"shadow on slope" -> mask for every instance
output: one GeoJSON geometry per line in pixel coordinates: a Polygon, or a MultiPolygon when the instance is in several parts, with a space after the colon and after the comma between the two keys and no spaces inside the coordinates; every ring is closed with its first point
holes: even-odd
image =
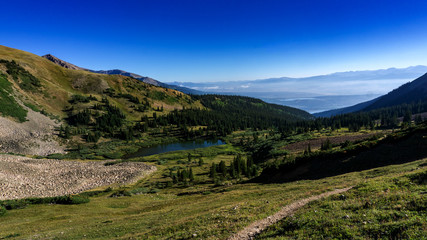
{"type": "Polygon", "coordinates": [[[271,168],[264,170],[262,174],[253,181],[258,182],[263,182],[267,183],[276,182],[289,182],[297,180],[312,180],[339,175],[351,172],[361,171],[389,165],[406,163],[427,157],[427,128],[425,127],[410,130],[403,135],[395,135],[380,141],[377,145],[363,147],[368,150],[345,151],[308,157],[296,161],[296,164],[285,164],[281,165],[277,168],[271,168]]]}

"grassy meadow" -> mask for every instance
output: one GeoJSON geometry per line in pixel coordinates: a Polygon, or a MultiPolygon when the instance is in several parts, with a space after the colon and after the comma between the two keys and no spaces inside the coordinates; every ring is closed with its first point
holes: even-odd
{"type": "MultiPolygon", "coordinates": [[[[158,171],[130,186],[117,186],[112,190],[101,192],[90,198],[90,203],[75,205],[60,205],[52,204],[30,205],[22,209],[8,210],[4,216],[0,217],[0,238],[23,239],[184,239],[223,239],[254,221],[271,215],[285,205],[302,198],[339,188],[355,186],[355,190],[345,194],[347,201],[332,198],[309,205],[309,209],[317,204],[328,209],[340,208],[339,212],[323,211],[333,215],[333,219],[347,215],[354,208],[360,207],[360,203],[367,199],[370,191],[379,192],[374,196],[382,196],[381,189],[388,187],[392,196],[414,199],[409,190],[398,188],[392,184],[398,184],[405,178],[406,186],[412,181],[402,176],[409,173],[414,174],[424,170],[427,163],[426,159],[399,165],[394,165],[358,172],[354,172],[316,180],[303,180],[285,183],[247,183],[244,178],[224,181],[220,184],[213,184],[208,175],[210,164],[222,161],[229,163],[240,150],[229,145],[223,145],[201,149],[160,154],[131,160],[156,164],[158,171]],[[179,167],[186,168],[191,167],[195,174],[195,182],[180,183],[169,186],[162,184],[171,180],[168,174],[170,170],[179,167]],[[386,179],[397,179],[399,183],[390,182],[386,179]],[[198,159],[203,158],[203,164],[199,166],[198,159]],[[192,160],[188,161],[188,153],[192,155],[192,160]],[[356,192],[364,190],[363,196],[356,192]]],[[[260,237],[279,237],[282,232],[274,229],[280,229],[279,225],[260,237]]],[[[401,202],[385,201],[381,204],[394,210],[397,203],[404,207],[401,202]]],[[[318,220],[318,229],[322,227],[322,220],[332,215],[326,215],[318,220]]],[[[416,191],[422,191],[423,185],[414,184],[416,191]]],[[[364,213],[354,213],[351,218],[363,216],[364,213]]],[[[344,219],[338,221],[335,226],[345,224],[344,219]]],[[[417,201],[426,196],[418,194],[417,201]]],[[[374,219],[373,214],[369,213],[368,217],[374,219]]],[[[416,218],[416,214],[412,212],[410,216],[416,218]]],[[[356,229],[352,236],[358,236],[356,229]]],[[[300,235],[304,238],[311,235],[300,235]]],[[[300,232],[306,232],[303,228],[300,232]]]]}

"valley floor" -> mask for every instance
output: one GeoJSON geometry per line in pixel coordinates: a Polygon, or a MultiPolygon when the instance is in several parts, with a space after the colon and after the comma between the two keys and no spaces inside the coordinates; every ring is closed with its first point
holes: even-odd
{"type": "Polygon", "coordinates": [[[298,200],[340,188],[344,188],[375,181],[384,177],[392,178],[415,172],[425,171],[427,159],[423,159],[405,164],[395,165],[329,177],[317,180],[304,180],[279,184],[263,184],[249,183],[215,187],[197,186],[186,188],[173,188],[157,193],[117,197],[110,197],[110,193],[102,193],[95,197],[91,197],[91,202],[80,205],[29,205],[25,209],[9,210],[4,216],[0,217],[0,238],[35,239],[189,239],[224,239],[239,231],[254,222],[267,217],[277,212],[285,206],[298,200]]]}

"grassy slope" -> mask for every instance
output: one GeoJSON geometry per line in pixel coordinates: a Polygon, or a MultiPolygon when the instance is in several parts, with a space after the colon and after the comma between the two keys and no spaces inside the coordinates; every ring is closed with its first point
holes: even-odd
{"type": "MultiPolygon", "coordinates": [[[[84,71],[66,69],[55,64],[39,56],[23,51],[10,48],[4,46],[0,46],[0,59],[14,60],[41,81],[43,86],[42,93],[34,93],[22,91],[16,86],[25,101],[40,106],[46,111],[55,115],[64,116],[63,110],[68,104],[69,97],[74,94],[92,94],[100,99],[102,93],[105,88],[111,87],[118,93],[128,93],[140,98],[147,97],[151,105],[155,107],[160,106],[164,106],[165,112],[174,109],[180,109],[183,107],[202,107],[199,103],[191,101],[189,96],[177,91],[154,86],[140,82],[141,81],[118,75],[111,75],[97,74],[84,71]]],[[[130,119],[139,119],[142,114],[131,109],[131,103],[123,98],[110,99],[111,102],[118,106],[128,115],[130,119]]],[[[144,114],[150,114],[150,112],[144,114]]]]}
{"type": "Polygon", "coordinates": [[[5,75],[0,74],[0,112],[2,116],[6,117],[8,116],[13,118],[19,121],[19,122],[23,122],[27,119],[26,118],[27,111],[20,105],[18,103],[14,98],[12,94],[13,92],[12,88],[12,84],[7,80],[7,76],[5,75]]]}
{"type": "MultiPolygon", "coordinates": [[[[213,187],[209,184],[199,185],[188,188],[173,188],[154,194],[143,194],[130,197],[109,198],[107,194],[92,198],[90,203],[82,205],[33,205],[24,209],[8,211],[5,216],[0,218],[0,237],[11,236],[15,235],[19,238],[57,238],[66,239],[99,238],[103,239],[118,238],[169,239],[167,238],[182,239],[191,238],[194,234],[203,239],[222,239],[242,228],[253,221],[267,216],[277,211],[283,206],[299,199],[333,189],[361,184],[371,180],[381,180],[383,176],[393,177],[415,171],[421,167],[425,169],[427,159],[404,164],[390,166],[315,180],[305,180],[281,184],[237,184],[229,186],[213,187]],[[196,194],[186,194],[186,193],[199,192],[196,194]]],[[[152,179],[145,179],[129,188],[144,186],[149,182],[161,178],[161,174],[178,159],[185,160],[187,155],[185,151],[163,156],[174,160],[164,166],[160,166],[160,171],[154,174],[152,179]]],[[[230,155],[224,155],[224,150],[234,151],[225,146],[206,150],[221,153],[216,156],[204,157],[205,162],[208,166],[212,161],[217,162],[221,160],[230,161],[230,155]]],[[[153,155],[149,160],[156,160],[153,155]]],[[[196,174],[197,178],[205,178],[196,174]]]]}
{"type": "MultiPolygon", "coordinates": [[[[331,238],[350,239],[426,239],[427,223],[427,174],[426,163],[420,162],[419,166],[424,168],[415,171],[411,174],[403,173],[390,174],[360,183],[346,193],[311,203],[299,211],[295,216],[287,218],[272,226],[256,238],[259,239],[327,239],[331,238]]],[[[377,169],[373,171],[379,172],[383,169],[377,169]]]]}

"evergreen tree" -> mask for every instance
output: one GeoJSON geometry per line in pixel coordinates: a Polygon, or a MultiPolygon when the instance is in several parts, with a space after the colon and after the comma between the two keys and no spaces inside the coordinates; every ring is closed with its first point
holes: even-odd
{"type": "Polygon", "coordinates": [[[420,116],[422,115],[417,115],[415,118],[415,124],[417,124],[417,125],[422,123],[423,121],[422,117],[420,116]]]}
{"type": "Polygon", "coordinates": [[[215,163],[212,163],[212,165],[210,169],[210,178],[215,179],[217,175],[216,168],[217,168],[215,163]]]}
{"type": "Polygon", "coordinates": [[[190,168],[189,171],[189,179],[192,183],[194,180],[194,176],[192,168],[190,168]]]}
{"type": "Polygon", "coordinates": [[[224,161],[222,160],[219,165],[219,173],[222,174],[223,177],[225,177],[227,172],[226,165],[224,161]]]}
{"type": "Polygon", "coordinates": [[[404,116],[403,121],[404,122],[408,124],[410,124],[412,119],[412,115],[410,110],[408,107],[407,109],[404,116]]]}
{"type": "Polygon", "coordinates": [[[201,166],[205,163],[204,162],[202,158],[203,157],[199,157],[198,165],[201,166]]]}

